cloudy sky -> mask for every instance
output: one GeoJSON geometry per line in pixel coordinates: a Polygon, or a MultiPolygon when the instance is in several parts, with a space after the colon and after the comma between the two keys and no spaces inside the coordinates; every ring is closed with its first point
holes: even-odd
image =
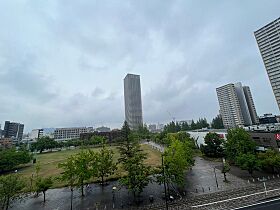
{"type": "Polygon", "coordinates": [[[227,0],[188,0],[150,0],[132,1],[120,0],[104,1],[84,0],[80,1],[60,0],[14,0],[10,1],[0,0],[0,88],[1,92],[0,119],[1,124],[6,120],[21,122],[25,124],[26,131],[41,127],[96,126],[105,125],[115,127],[120,126],[124,119],[123,79],[127,73],[141,74],[143,109],[145,123],[169,122],[173,117],[179,120],[206,117],[211,120],[219,111],[215,88],[227,83],[240,81],[251,88],[258,114],[269,113],[279,114],[273,93],[254,38],[253,32],[262,26],[279,17],[280,0],[274,0],[227,0]]]}

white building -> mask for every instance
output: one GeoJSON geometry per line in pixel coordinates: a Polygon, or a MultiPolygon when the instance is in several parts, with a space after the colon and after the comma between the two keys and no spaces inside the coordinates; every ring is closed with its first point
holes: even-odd
{"type": "Polygon", "coordinates": [[[211,133],[216,133],[222,138],[226,140],[227,138],[227,130],[225,129],[206,129],[204,130],[188,131],[187,132],[195,141],[197,146],[200,147],[200,145],[205,145],[205,143],[204,139],[207,134],[213,132],[211,133]]]}
{"type": "Polygon", "coordinates": [[[92,131],[93,130],[92,127],[86,128],[88,127],[74,127],[70,128],[56,128],[54,131],[54,139],[57,140],[63,140],[78,139],[80,138],[80,134],[83,133],[87,133],[92,131]]]}

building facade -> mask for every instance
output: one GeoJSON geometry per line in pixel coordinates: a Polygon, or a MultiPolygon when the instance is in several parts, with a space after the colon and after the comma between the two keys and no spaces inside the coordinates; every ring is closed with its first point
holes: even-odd
{"type": "Polygon", "coordinates": [[[140,127],[138,126],[143,126],[142,104],[141,94],[140,75],[129,74],[128,73],[124,79],[124,92],[125,112],[125,119],[131,129],[137,129],[140,127]]]}
{"type": "Polygon", "coordinates": [[[37,140],[43,136],[43,129],[33,129],[30,134],[29,138],[33,140],[37,140]]]}
{"type": "Polygon", "coordinates": [[[7,121],[5,121],[4,132],[4,137],[7,138],[11,138],[15,141],[18,142],[22,140],[23,135],[24,125],[19,123],[7,121]]]}
{"type": "Polygon", "coordinates": [[[91,131],[91,126],[90,128],[84,127],[73,127],[71,128],[56,128],[54,131],[54,139],[57,140],[63,140],[78,139],[80,138],[80,134],[89,132],[90,129],[91,131]]]}
{"type": "Polygon", "coordinates": [[[275,20],[256,31],[254,33],[264,64],[271,84],[274,94],[279,108],[280,110],[280,18],[279,18],[275,20]]]}
{"type": "Polygon", "coordinates": [[[254,124],[258,124],[258,119],[257,114],[252,96],[249,86],[244,86],[240,83],[233,84],[231,83],[217,88],[216,90],[219,104],[220,108],[220,112],[225,128],[230,128],[248,126],[254,124]]]}

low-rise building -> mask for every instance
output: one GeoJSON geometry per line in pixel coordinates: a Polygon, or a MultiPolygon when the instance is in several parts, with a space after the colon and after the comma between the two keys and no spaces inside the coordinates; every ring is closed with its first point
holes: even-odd
{"type": "Polygon", "coordinates": [[[267,114],[262,115],[264,116],[259,116],[259,123],[262,124],[269,124],[278,123],[277,118],[277,116],[276,115],[272,115],[271,113],[267,114]]]}
{"type": "Polygon", "coordinates": [[[96,132],[98,131],[87,133],[81,133],[80,135],[80,139],[83,140],[90,140],[92,136],[102,136],[106,138],[109,142],[111,142],[115,141],[122,136],[122,134],[121,130],[115,130],[117,129],[107,132],[96,132]]]}
{"type": "Polygon", "coordinates": [[[56,128],[54,131],[54,139],[57,140],[63,140],[78,139],[80,138],[80,134],[84,133],[88,133],[89,129],[90,131],[92,127],[86,128],[88,127],[74,127],[70,128],[56,128]]]}
{"type": "Polygon", "coordinates": [[[33,140],[37,140],[43,136],[43,129],[33,129],[30,134],[29,137],[29,138],[33,140]]]}
{"type": "Polygon", "coordinates": [[[268,149],[274,149],[278,151],[280,151],[280,132],[268,132],[262,131],[264,132],[249,132],[250,136],[252,139],[252,140],[256,142],[257,146],[257,150],[262,151],[264,151],[268,149]]]}
{"type": "Polygon", "coordinates": [[[13,140],[10,138],[0,138],[0,148],[11,148],[13,144],[13,140]]]}
{"type": "Polygon", "coordinates": [[[227,130],[225,129],[200,129],[202,130],[187,131],[188,135],[189,133],[191,138],[192,137],[195,141],[196,144],[199,148],[201,145],[205,145],[205,141],[204,140],[205,136],[209,133],[216,133],[222,138],[226,140],[227,136],[227,130]]]}

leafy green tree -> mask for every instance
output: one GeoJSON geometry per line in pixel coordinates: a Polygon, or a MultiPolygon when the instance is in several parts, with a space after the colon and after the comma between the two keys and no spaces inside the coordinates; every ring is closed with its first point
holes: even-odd
{"type": "Polygon", "coordinates": [[[9,174],[11,175],[1,176],[0,177],[0,209],[4,209],[6,210],[11,206],[12,202],[21,198],[22,196],[22,194],[21,194],[25,186],[25,182],[23,180],[19,175],[15,174],[9,174]]]}
{"type": "Polygon", "coordinates": [[[212,128],[217,129],[223,129],[224,127],[221,115],[218,115],[214,118],[213,119],[211,125],[212,128]]]}
{"type": "Polygon", "coordinates": [[[90,138],[90,142],[87,143],[90,145],[95,145],[100,144],[104,141],[104,137],[95,135],[94,135],[90,138]]]}
{"type": "Polygon", "coordinates": [[[258,158],[260,161],[262,167],[265,168],[269,168],[274,173],[276,168],[278,171],[280,167],[280,156],[279,152],[275,150],[269,149],[264,153],[260,153],[258,154],[258,158]]]}
{"type": "Polygon", "coordinates": [[[187,122],[183,122],[181,125],[181,129],[182,131],[186,131],[190,130],[190,127],[187,122]]]}
{"type": "Polygon", "coordinates": [[[80,186],[81,190],[82,196],[84,196],[84,187],[85,181],[89,179],[95,172],[96,168],[92,168],[92,162],[96,160],[96,156],[95,153],[89,151],[85,152],[86,151],[81,151],[81,152],[75,155],[74,157],[75,161],[74,160],[75,166],[75,170],[78,180],[78,185],[80,186]]]}
{"type": "Polygon", "coordinates": [[[66,181],[69,186],[70,186],[71,194],[71,210],[72,210],[73,196],[73,191],[74,187],[77,183],[78,177],[76,173],[76,167],[75,160],[74,156],[70,156],[67,160],[66,162],[62,163],[59,164],[59,167],[63,169],[62,175],[60,179],[63,181],[66,181]]]}
{"type": "Polygon", "coordinates": [[[36,142],[31,145],[31,151],[37,150],[38,152],[39,150],[41,154],[44,150],[50,149],[53,149],[57,147],[58,145],[58,144],[55,140],[51,138],[46,136],[45,138],[45,136],[40,138],[36,142]]]}
{"type": "Polygon", "coordinates": [[[202,152],[207,156],[212,157],[221,157],[224,155],[223,148],[224,140],[216,133],[207,133],[204,139],[206,145],[202,145],[201,148],[202,152]]]}
{"type": "Polygon", "coordinates": [[[24,149],[22,150],[16,151],[15,148],[10,148],[12,149],[7,149],[0,151],[0,173],[14,169],[17,166],[21,164],[25,164],[31,161],[33,156],[28,151],[24,149]]]}
{"type": "Polygon", "coordinates": [[[253,175],[253,171],[260,169],[261,164],[260,161],[255,154],[249,153],[245,153],[247,154],[239,154],[237,157],[236,162],[240,167],[241,169],[246,170],[248,171],[251,176],[253,175]]]}
{"type": "Polygon", "coordinates": [[[115,162],[114,164],[113,155],[113,151],[107,147],[104,141],[103,140],[102,147],[98,153],[97,154],[97,177],[100,177],[101,179],[102,185],[104,185],[104,179],[110,175],[112,175],[117,168],[117,164],[115,162]]]}
{"type": "Polygon", "coordinates": [[[236,161],[236,157],[240,155],[241,154],[246,154],[250,153],[252,154],[255,152],[256,144],[250,137],[250,135],[242,128],[233,128],[235,129],[231,129],[228,131],[227,140],[225,144],[225,153],[227,157],[230,161],[234,162],[236,161]]]}
{"type": "Polygon", "coordinates": [[[140,139],[150,139],[151,134],[150,133],[146,124],[142,125],[144,126],[139,126],[138,130],[136,130],[136,134],[139,138],[140,139]]]}
{"type": "Polygon", "coordinates": [[[126,120],[122,128],[123,141],[119,148],[120,154],[119,162],[122,163],[122,168],[127,172],[126,176],[120,179],[121,184],[127,187],[128,190],[132,192],[135,198],[139,195],[152,179],[149,176],[151,170],[149,166],[144,166],[144,160],[148,157],[140,148],[140,144],[134,139],[136,138],[132,135],[126,120]]]}
{"type": "Polygon", "coordinates": [[[167,178],[168,182],[169,183],[173,183],[177,185],[178,187],[183,188],[185,184],[185,171],[190,168],[193,164],[194,162],[192,156],[192,148],[190,148],[188,144],[180,141],[178,139],[174,139],[171,143],[171,145],[166,149],[164,153],[164,157],[165,161],[164,160],[165,174],[167,178]]]}
{"type": "Polygon", "coordinates": [[[35,183],[35,190],[38,195],[41,191],[43,194],[44,198],[44,202],[46,201],[45,197],[46,195],[46,191],[52,186],[53,182],[51,177],[46,178],[40,177],[38,177],[35,183]]]}
{"type": "Polygon", "coordinates": [[[224,182],[227,182],[226,173],[228,173],[230,170],[230,166],[228,162],[225,162],[223,165],[222,172],[224,176],[224,182]]]}
{"type": "Polygon", "coordinates": [[[193,119],[191,122],[190,128],[191,126],[191,130],[193,130],[198,129],[197,125],[194,121],[193,119]]]}

